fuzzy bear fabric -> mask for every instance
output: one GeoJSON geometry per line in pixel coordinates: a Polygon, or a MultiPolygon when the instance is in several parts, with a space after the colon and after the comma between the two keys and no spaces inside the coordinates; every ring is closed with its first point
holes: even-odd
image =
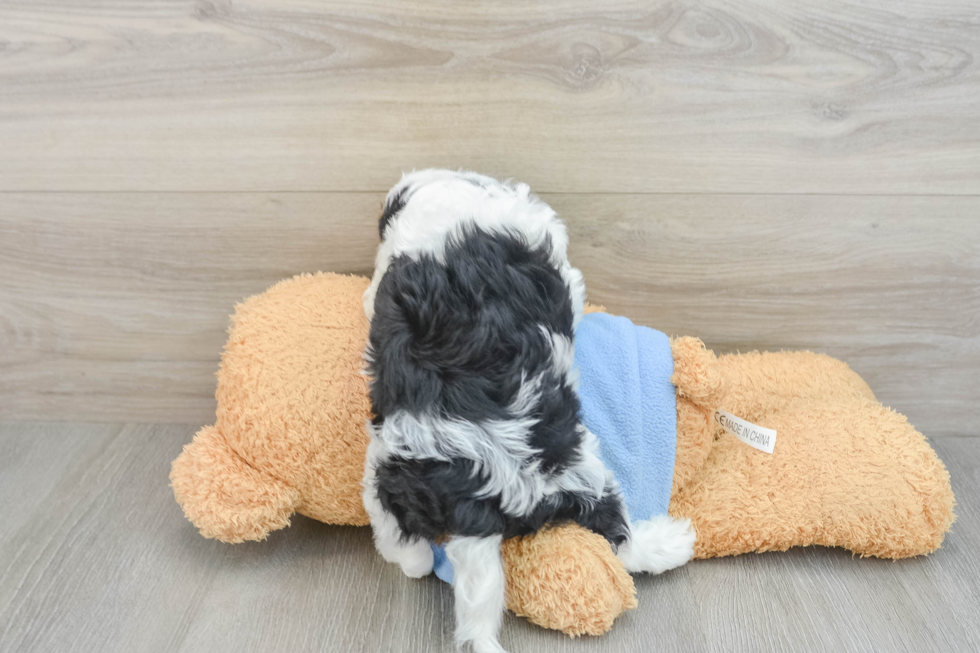
{"type": "MultiPolygon", "coordinates": [[[[672,345],[677,404],[677,449],[670,514],[691,518],[697,530],[696,556],[702,558],[817,544],[845,547],[859,554],[898,558],[936,551],[953,521],[954,502],[947,471],[927,442],[902,416],[877,402],[868,386],[842,362],[809,352],[755,353],[716,357],[695,338],[677,338],[672,345]],[[709,417],[717,407],[779,433],[773,455],[752,449],[716,427],[709,417]]],[[[288,279],[237,306],[218,374],[216,424],[202,428],[172,465],[170,479],[177,502],[202,535],[228,542],[264,539],[270,531],[285,527],[295,511],[329,523],[366,525],[360,486],[367,440],[364,425],[370,411],[361,357],[369,329],[360,300],[367,278],[318,273],[288,279]]],[[[604,633],[620,613],[636,605],[633,583],[602,537],[576,526],[565,526],[503,543],[509,609],[541,625],[574,635],[604,633]]]]}
{"type": "Polygon", "coordinates": [[[901,558],[935,552],[952,525],[954,501],[947,470],[923,436],[900,414],[878,403],[867,384],[843,362],[811,352],[749,353],[717,357],[718,370],[727,378],[728,392],[718,407],[753,423],[778,431],[773,455],[756,450],[718,429],[707,459],[692,480],[673,494],[670,513],[691,518],[699,535],[694,549],[698,558],[786,549],[796,546],[822,545],[843,547],[863,556],[901,558]]]}
{"type": "Polygon", "coordinates": [[[172,488],[187,517],[207,536],[231,543],[264,539],[269,532],[287,526],[294,511],[326,523],[364,525],[369,521],[361,500],[361,483],[367,440],[365,424],[370,408],[362,355],[369,330],[360,299],[369,281],[362,277],[325,274],[292,277],[237,305],[218,373],[216,425],[202,429],[174,463],[171,475],[172,488]]]}

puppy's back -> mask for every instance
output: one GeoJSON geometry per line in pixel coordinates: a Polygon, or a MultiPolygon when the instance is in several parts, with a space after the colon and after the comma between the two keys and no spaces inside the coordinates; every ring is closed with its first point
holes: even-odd
{"type": "Polygon", "coordinates": [[[394,257],[378,287],[370,336],[371,395],[377,433],[392,454],[377,468],[379,498],[407,534],[434,540],[450,534],[484,536],[495,533],[519,534],[535,528],[525,520],[548,477],[563,471],[580,442],[577,397],[568,380],[574,312],[568,284],[554,264],[549,241],[532,248],[518,232],[492,233],[474,226],[462,229],[447,241],[441,260],[431,255],[394,257]]]}

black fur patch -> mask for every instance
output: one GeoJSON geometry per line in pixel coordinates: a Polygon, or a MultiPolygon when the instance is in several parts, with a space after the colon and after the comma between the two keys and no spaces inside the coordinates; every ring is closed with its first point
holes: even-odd
{"type": "Polygon", "coordinates": [[[395,517],[404,533],[434,541],[448,534],[479,536],[487,536],[504,531],[504,520],[498,498],[479,499],[474,497],[486,480],[474,472],[474,462],[462,459],[452,461],[414,460],[395,457],[378,466],[376,472],[379,498],[383,507],[395,517]]]}
{"type": "MultiPolygon", "coordinates": [[[[476,230],[445,250],[445,265],[426,255],[416,261],[404,256],[394,259],[379,285],[369,339],[374,360],[370,363],[372,408],[377,416],[404,409],[416,415],[427,411],[473,421],[510,418],[506,409],[525,380],[550,371],[551,343],[540,327],[572,338],[573,312],[568,290],[559,272],[551,266],[547,249],[531,250],[517,237],[492,235],[476,230]]],[[[550,398],[548,416],[565,417],[577,415],[578,405],[574,392],[550,398]],[[557,404],[572,401],[562,413],[557,404]]]]}

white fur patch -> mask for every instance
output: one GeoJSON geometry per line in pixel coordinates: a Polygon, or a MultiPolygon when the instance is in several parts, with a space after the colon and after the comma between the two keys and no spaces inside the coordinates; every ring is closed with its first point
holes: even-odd
{"type": "Polygon", "coordinates": [[[586,288],[583,275],[578,269],[572,267],[566,263],[567,267],[566,271],[562,272],[564,278],[569,288],[572,302],[573,316],[573,330],[576,330],[584,313],[584,308],[586,297],[586,288]]]}
{"type": "Polygon", "coordinates": [[[641,572],[656,574],[681,566],[693,558],[696,534],[689,519],[676,519],[668,515],[661,515],[648,520],[631,523],[631,539],[620,548],[617,555],[628,571],[636,573],[641,572]]]}
{"type": "Polygon", "coordinates": [[[551,354],[552,366],[559,378],[564,379],[568,386],[577,391],[579,380],[578,370],[574,366],[574,346],[571,339],[563,335],[549,331],[544,325],[540,325],[540,329],[551,344],[551,354]]]}
{"type": "Polygon", "coordinates": [[[505,653],[497,638],[506,604],[505,576],[500,550],[502,536],[496,535],[487,538],[469,537],[454,537],[445,546],[446,555],[453,566],[456,622],[455,639],[459,647],[469,644],[475,653],[505,653]]]}

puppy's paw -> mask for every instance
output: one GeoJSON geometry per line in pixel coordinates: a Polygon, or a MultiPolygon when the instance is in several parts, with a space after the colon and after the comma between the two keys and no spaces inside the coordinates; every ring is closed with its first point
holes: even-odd
{"type": "Polygon", "coordinates": [[[404,574],[411,578],[420,578],[426,576],[432,572],[434,563],[434,554],[428,542],[420,541],[401,551],[399,557],[399,564],[404,574]]]}
{"type": "Polygon", "coordinates": [[[486,639],[484,640],[475,640],[470,643],[473,653],[508,653],[499,643],[496,639],[486,639]]]}
{"type": "Polygon", "coordinates": [[[632,539],[621,547],[617,555],[628,571],[657,574],[681,566],[693,558],[696,533],[689,519],[676,519],[667,515],[661,515],[648,520],[632,523],[632,539]]]}

